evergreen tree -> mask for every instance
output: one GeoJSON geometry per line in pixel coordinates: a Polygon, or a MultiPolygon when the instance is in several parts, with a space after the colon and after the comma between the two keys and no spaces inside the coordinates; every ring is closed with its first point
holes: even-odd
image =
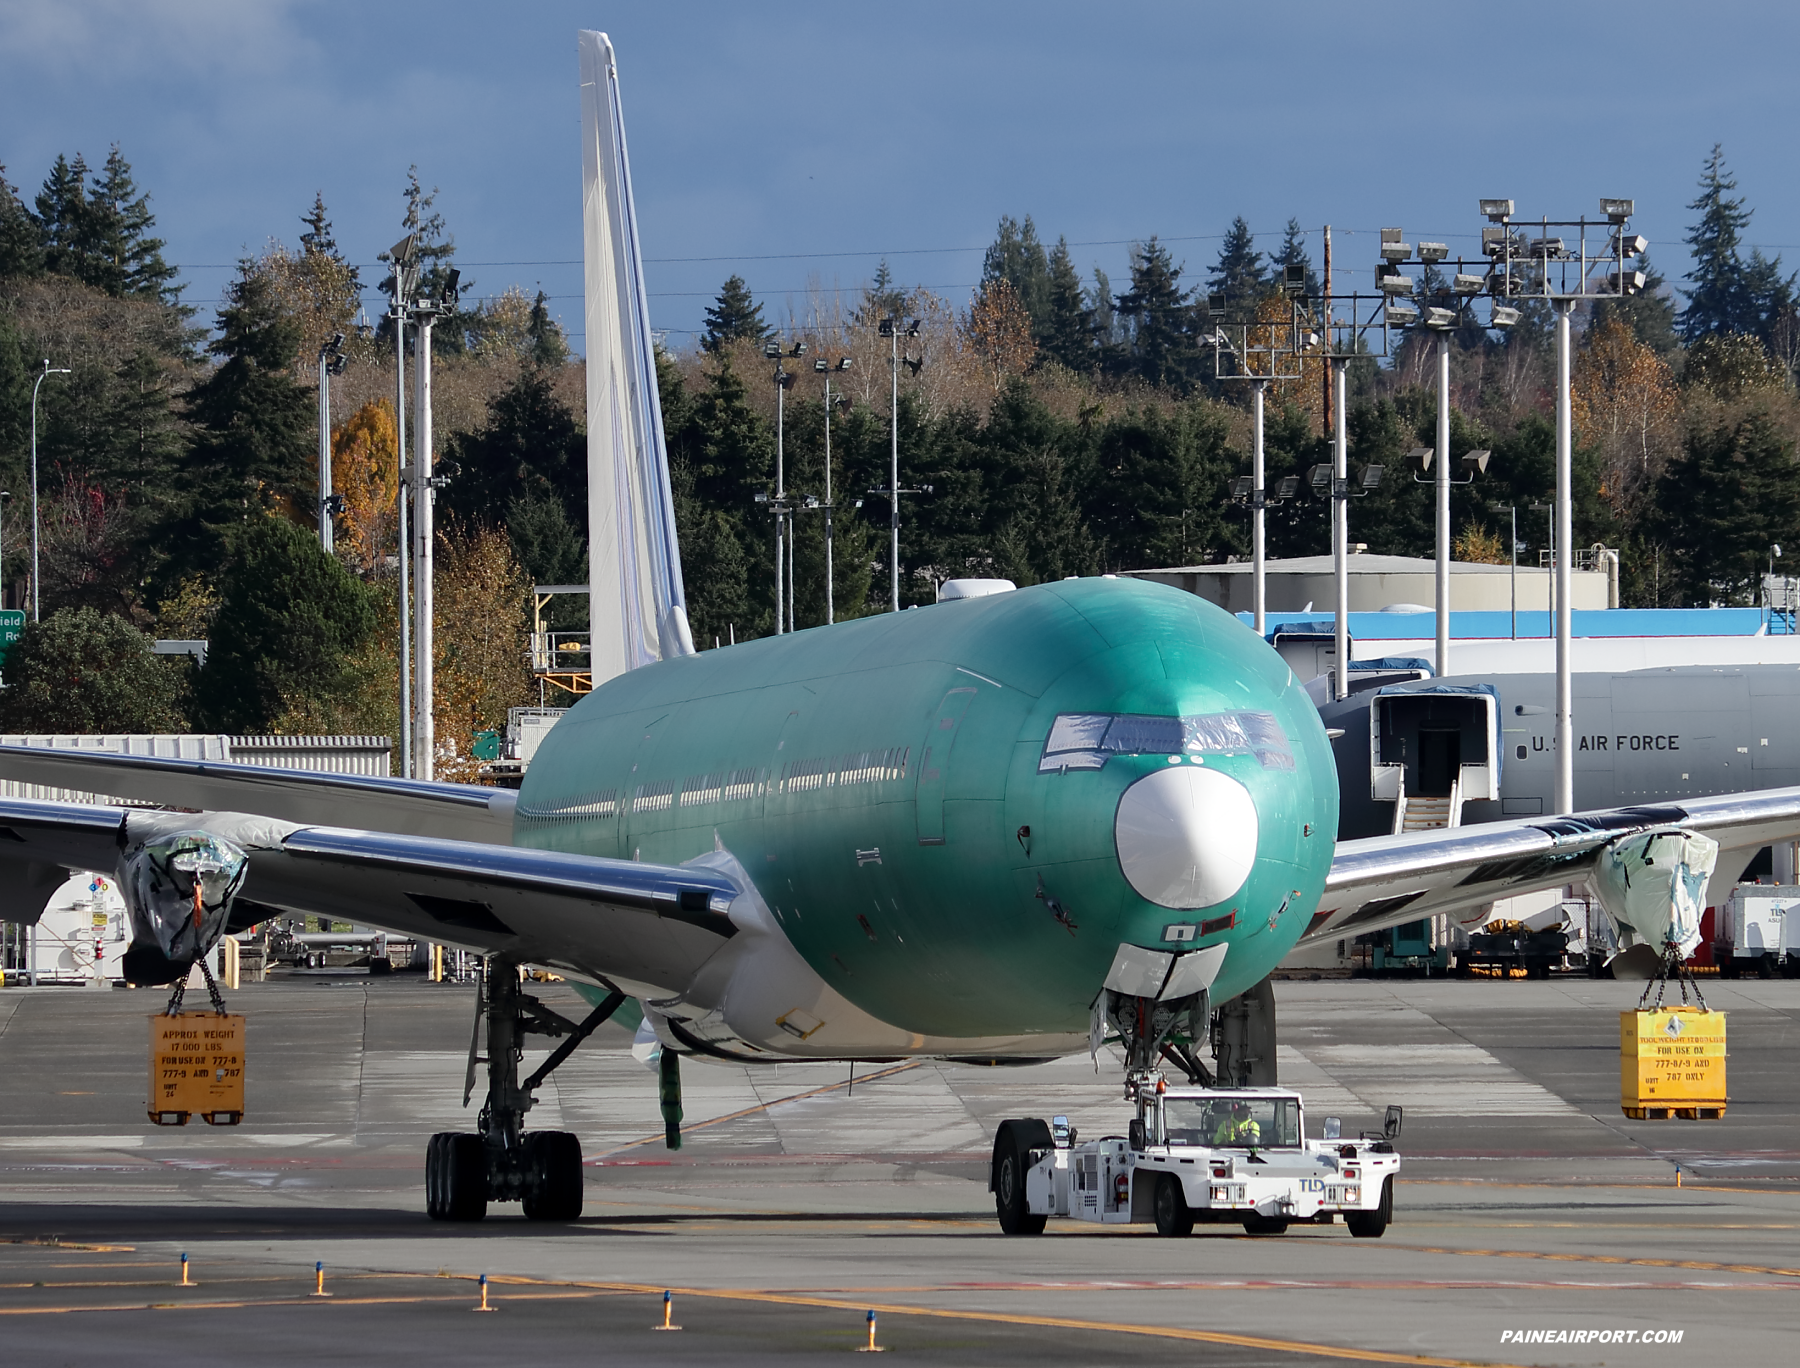
{"type": "Polygon", "coordinates": [[[761,303],[756,302],[741,275],[733,274],[724,284],[714,304],[705,310],[706,326],[700,341],[701,350],[714,355],[728,343],[745,339],[759,344],[774,334],[763,319],[761,303]]]}
{"type": "Polygon", "coordinates": [[[1189,390],[1203,375],[1203,355],[1195,336],[1194,312],[1179,284],[1182,268],[1175,265],[1167,249],[1153,236],[1147,244],[1134,248],[1131,255],[1132,289],[1118,297],[1118,311],[1128,328],[1127,359],[1130,370],[1151,385],[1168,386],[1182,392],[1189,390]]]}
{"type": "Polygon", "coordinates": [[[43,272],[43,248],[39,229],[30,212],[18,197],[17,188],[5,180],[5,167],[0,163],[0,280],[36,276],[43,272]]]}
{"type": "Polygon", "coordinates": [[[1235,218],[1223,242],[1218,259],[1207,281],[1208,295],[1223,295],[1226,312],[1235,317],[1247,317],[1270,287],[1262,256],[1254,247],[1254,237],[1246,221],[1240,216],[1235,218]]]}
{"type": "Polygon", "coordinates": [[[1682,456],[1670,464],[1659,489],[1660,531],[1665,545],[1681,548],[1680,556],[1664,558],[1662,599],[1669,601],[1671,579],[1681,602],[1693,607],[1719,603],[1754,603],[1759,575],[1764,571],[1768,545],[1800,538],[1800,482],[1795,479],[1793,444],[1772,412],[1758,405],[1740,417],[1689,433],[1682,456]]]}
{"type": "Polygon", "coordinates": [[[1715,144],[1704,167],[1698,198],[1687,206],[1701,215],[1683,240],[1692,248],[1693,266],[1685,278],[1693,283],[1681,321],[1682,340],[1690,345],[1703,337],[1739,332],[1757,336],[1767,342],[1778,318],[1794,304],[1794,278],[1781,276],[1779,258],[1768,259],[1755,249],[1746,263],[1741,251],[1742,235],[1752,216],[1743,198],[1731,196],[1738,183],[1726,169],[1721,145],[1715,144]]]}
{"type": "Polygon", "coordinates": [[[174,664],[153,654],[151,639],[119,617],[83,608],[63,610],[28,626],[8,651],[5,664],[6,688],[0,691],[0,729],[18,733],[86,734],[167,733],[185,729],[178,706],[181,678],[174,664]]]}
{"type": "Polygon", "coordinates": [[[1308,296],[1319,296],[1322,291],[1306,246],[1304,232],[1297,218],[1290,217],[1287,223],[1281,248],[1271,259],[1273,283],[1280,283],[1283,278],[1282,271],[1291,266],[1304,268],[1305,292],[1308,296]]]}
{"type": "Polygon", "coordinates": [[[376,621],[370,593],[309,533],[282,517],[260,516],[243,524],[234,534],[206,664],[196,683],[196,706],[206,727],[232,733],[260,733],[289,711],[327,711],[351,682],[352,660],[370,638],[376,621]]]}
{"type": "Polygon", "coordinates": [[[304,228],[299,240],[303,257],[317,257],[327,259],[346,282],[344,286],[345,293],[359,299],[361,291],[359,268],[345,258],[335,239],[333,227],[321,192],[316,192],[314,206],[300,218],[304,228]]]}
{"type": "Polygon", "coordinates": [[[260,519],[263,511],[282,504],[310,505],[316,482],[316,424],[313,395],[292,378],[301,328],[282,307],[268,279],[246,262],[217,316],[218,336],[209,349],[221,360],[212,373],[189,393],[189,412],[198,430],[189,462],[188,503],[174,539],[178,570],[209,568],[218,562],[221,536],[233,525],[260,519]]]}
{"type": "MultiPolygon", "coordinates": [[[[443,512],[472,526],[496,526],[506,518],[509,505],[521,497],[557,499],[571,527],[585,527],[587,517],[586,442],[571,411],[553,391],[553,373],[538,367],[525,367],[514,382],[490,401],[485,424],[478,432],[454,434],[445,453],[456,465],[456,472],[438,494],[443,512]]],[[[521,550],[520,558],[535,574],[538,568],[521,550]]]]}
{"type": "Polygon", "coordinates": [[[1095,357],[1095,328],[1092,311],[1087,306],[1080,277],[1073,264],[1065,239],[1060,239],[1048,258],[1047,325],[1039,344],[1047,356],[1076,371],[1084,371],[1092,367],[1095,357]]]}
{"type": "Polygon", "coordinates": [[[539,288],[533,302],[527,327],[530,359],[534,365],[553,369],[566,363],[569,356],[569,348],[562,328],[550,318],[547,308],[547,294],[539,288]]]}
{"type": "Polygon", "coordinates": [[[896,285],[887,261],[884,257],[879,264],[875,277],[864,287],[862,300],[852,316],[852,321],[859,326],[874,326],[881,318],[902,316],[907,308],[908,294],[896,285]]]}
{"type": "Polygon", "coordinates": [[[90,284],[89,246],[92,236],[86,193],[88,166],[78,152],[73,162],[59,154],[36,198],[36,218],[42,244],[45,270],[52,274],[67,276],[90,284]]]}
{"type": "Polygon", "coordinates": [[[149,195],[139,193],[119,146],[114,144],[101,173],[95,177],[88,203],[94,269],[105,281],[88,280],[116,296],[155,297],[176,304],[182,287],[174,285],[176,270],[162,259],[163,240],[148,236],[156,221],[149,209],[149,195]]]}
{"type": "Polygon", "coordinates": [[[1088,316],[1093,320],[1093,330],[1102,355],[1110,357],[1120,344],[1119,321],[1109,278],[1097,265],[1094,270],[1094,284],[1085,296],[1088,316]]]}
{"type": "Polygon", "coordinates": [[[981,282],[983,286],[998,280],[1006,280],[1031,319],[1033,338],[1041,347],[1049,335],[1052,323],[1050,296],[1051,278],[1049,261],[1029,214],[1021,224],[1010,216],[1001,216],[996,237],[984,254],[981,282]]]}

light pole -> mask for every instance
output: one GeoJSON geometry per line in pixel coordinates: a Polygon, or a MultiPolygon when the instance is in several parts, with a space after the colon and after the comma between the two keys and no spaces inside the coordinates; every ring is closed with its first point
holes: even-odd
{"type": "Polygon", "coordinates": [[[4,609],[5,584],[4,573],[4,516],[6,508],[12,498],[11,492],[7,490],[0,490],[0,609],[4,609]]]}
{"type": "Polygon", "coordinates": [[[1514,227],[1514,200],[1480,200],[1480,211],[1490,224],[1482,229],[1483,254],[1490,259],[1489,290],[1497,298],[1538,297],[1550,303],[1556,315],[1556,485],[1555,500],[1553,561],[1555,574],[1556,650],[1556,813],[1573,811],[1572,628],[1572,490],[1571,315],[1578,304],[1602,297],[1620,298],[1639,292],[1647,282],[1644,270],[1626,268],[1627,259],[1641,259],[1649,245],[1646,239],[1628,231],[1634,200],[1601,198],[1602,220],[1537,221],[1533,226],[1540,236],[1528,240],[1514,227]],[[1589,251],[1589,228],[1611,234],[1604,251],[1589,251]],[[1514,274],[1514,262],[1532,271],[1529,282],[1514,274]]]}
{"type": "Polygon", "coordinates": [[[1510,517],[1509,560],[1509,578],[1511,597],[1511,639],[1517,640],[1517,598],[1516,559],[1518,547],[1516,505],[1497,501],[1489,503],[1489,507],[1493,512],[1507,511],[1510,517]]]}
{"type": "Polygon", "coordinates": [[[784,369],[784,359],[803,357],[807,349],[804,343],[795,342],[788,351],[776,340],[764,345],[764,356],[775,361],[774,381],[778,398],[776,489],[771,507],[776,520],[775,565],[776,580],[775,613],[777,635],[793,630],[793,565],[792,530],[788,524],[789,509],[786,501],[784,443],[785,394],[798,378],[784,369]]]}
{"type": "MultiPolygon", "coordinates": [[[[891,316],[878,321],[878,334],[890,339],[891,398],[890,421],[890,482],[887,490],[876,489],[869,492],[878,494],[887,493],[890,503],[890,551],[891,611],[898,612],[901,608],[899,560],[900,498],[903,493],[922,492],[900,489],[898,478],[898,375],[901,358],[897,345],[903,333],[909,339],[919,337],[920,319],[911,319],[902,330],[899,318],[891,316]]],[[[916,363],[908,357],[906,362],[916,375],[922,363],[922,358],[916,363]]]]}
{"type": "Polygon", "coordinates": [[[824,373],[824,501],[821,506],[825,515],[825,578],[827,625],[834,623],[834,570],[831,420],[834,403],[847,409],[851,403],[849,397],[841,393],[834,397],[831,388],[831,373],[851,370],[852,358],[842,356],[833,367],[822,357],[815,360],[815,371],[824,373]]]}
{"type": "Polygon", "coordinates": [[[1206,310],[1216,318],[1210,341],[1215,353],[1215,379],[1249,381],[1252,397],[1252,472],[1247,484],[1241,478],[1234,483],[1233,497],[1249,504],[1252,514],[1253,629],[1261,636],[1266,633],[1266,509],[1272,503],[1266,491],[1264,430],[1265,392],[1271,380],[1301,380],[1305,374],[1299,357],[1304,349],[1299,301],[1306,294],[1305,266],[1287,266],[1280,286],[1291,302],[1288,321],[1273,318],[1251,325],[1238,325],[1237,341],[1216,317],[1225,311],[1225,295],[1209,295],[1206,310]],[[1225,365],[1228,355],[1234,364],[1225,365]]]}
{"type": "Polygon", "coordinates": [[[67,368],[52,368],[47,358],[43,360],[42,369],[33,386],[32,399],[30,468],[32,517],[31,543],[32,547],[31,589],[32,599],[32,619],[35,623],[40,618],[38,462],[37,457],[37,415],[38,391],[43,381],[51,375],[66,375],[73,372],[67,368]]]}
{"type": "Polygon", "coordinates": [[[407,320],[406,303],[416,285],[420,268],[414,250],[416,235],[409,235],[389,249],[394,287],[390,317],[394,324],[396,375],[395,412],[397,447],[397,508],[399,656],[398,666],[400,702],[399,725],[402,753],[402,776],[414,777],[412,737],[413,717],[411,682],[411,599],[409,577],[410,544],[408,506],[409,470],[406,459],[406,437],[405,336],[407,320]]]}
{"type": "Polygon", "coordinates": [[[333,495],[329,380],[333,376],[342,375],[348,361],[342,350],[345,335],[338,331],[328,343],[321,345],[318,356],[319,449],[319,485],[318,526],[322,549],[329,554],[334,550],[334,516],[341,508],[341,501],[333,495]]]}
{"type": "Polygon", "coordinates": [[[441,296],[415,298],[408,311],[415,330],[415,407],[413,479],[414,647],[414,677],[416,696],[413,737],[414,769],[416,778],[432,780],[435,768],[434,685],[434,507],[436,491],[445,481],[434,473],[432,386],[432,329],[438,316],[455,311],[460,271],[448,270],[441,296]]]}

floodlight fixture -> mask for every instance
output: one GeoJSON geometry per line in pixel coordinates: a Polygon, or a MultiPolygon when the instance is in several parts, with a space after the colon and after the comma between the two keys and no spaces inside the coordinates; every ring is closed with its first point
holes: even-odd
{"type": "Polygon", "coordinates": [[[760,504],[765,504],[769,502],[769,496],[767,492],[756,492],[754,495],[754,501],[760,504]]]}
{"type": "Polygon", "coordinates": [[[769,341],[764,344],[763,351],[764,358],[780,360],[782,354],[782,349],[780,343],[776,341],[769,341]]]}
{"type": "Polygon", "coordinates": [[[921,320],[915,318],[909,321],[906,331],[906,336],[910,338],[918,338],[921,324],[921,320]]]}
{"type": "Polygon", "coordinates": [[[1316,493],[1323,493],[1330,488],[1333,475],[1332,465],[1322,463],[1311,466],[1307,473],[1307,480],[1316,493]]]}
{"type": "Polygon", "coordinates": [[[1435,242],[1425,242],[1421,241],[1416,248],[1419,260],[1426,263],[1435,263],[1444,261],[1449,257],[1450,251],[1447,244],[1435,242]]]}
{"type": "Polygon", "coordinates": [[[776,381],[783,390],[789,390],[793,388],[798,376],[794,374],[779,369],[775,377],[776,381]]]}
{"type": "Polygon", "coordinates": [[[1400,271],[1395,267],[1390,265],[1385,268],[1385,272],[1378,276],[1378,285],[1383,294],[1409,296],[1414,292],[1414,280],[1400,271]]]}
{"type": "Polygon", "coordinates": [[[1516,274],[1502,269],[1491,270],[1486,279],[1486,287],[1489,293],[1497,297],[1508,296],[1518,292],[1521,284],[1520,279],[1516,274]]]}
{"type": "Polygon", "coordinates": [[[1484,474],[1490,461],[1492,453],[1487,449],[1476,449],[1466,453],[1461,457],[1461,462],[1465,470],[1471,478],[1476,474],[1484,474]]]}
{"type": "Polygon", "coordinates": [[[1465,296],[1479,295],[1486,287],[1486,282],[1483,276],[1458,273],[1452,277],[1451,287],[1454,294],[1465,296]]]}
{"type": "Polygon", "coordinates": [[[1602,197],[1600,201],[1601,211],[1611,223],[1622,224],[1634,214],[1635,202],[1631,199],[1611,199],[1602,197]]]}
{"type": "Polygon", "coordinates": [[[814,368],[815,373],[821,373],[828,372],[830,368],[829,363],[823,358],[816,358],[814,364],[814,368]]]}
{"type": "Polygon", "coordinates": [[[326,368],[328,375],[333,376],[341,376],[347,368],[348,357],[340,353],[333,356],[328,362],[326,368]]]}
{"type": "Polygon", "coordinates": [[[1435,457],[1435,447],[1417,447],[1409,450],[1406,457],[1408,464],[1412,466],[1417,474],[1429,473],[1435,457]]]}
{"type": "Polygon", "coordinates": [[[1438,330],[1447,330],[1455,326],[1457,320],[1457,316],[1454,310],[1437,307],[1428,307],[1425,311],[1424,323],[1426,327],[1438,330]]]}
{"type": "Polygon", "coordinates": [[[1362,475],[1362,492],[1365,496],[1379,487],[1384,477],[1385,469],[1384,465],[1373,464],[1365,466],[1362,475]]]}
{"type": "Polygon", "coordinates": [[[1609,273],[1606,278],[1606,285],[1613,293],[1627,295],[1638,293],[1645,288],[1647,281],[1647,274],[1639,269],[1630,271],[1609,273]]]}
{"type": "Polygon", "coordinates": [[[1306,294],[1306,267],[1302,264],[1290,264],[1283,267],[1282,289],[1289,294],[1302,295],[1306,294]]]}
{"type": "Polygon", "coordinates": [[[1479,201],[1481,214],[1495,223],[1503,223],[1515,213],[1515,202],[1510,199],[1483,199],[1479,201]]]}
{"type": "Polygon", "coordinates": [[[1380,233],[1380,241],[1379,254],[1383,260],[1391,263],[1406,261],[1412,257],[1413,247],[1403,241],[1403,230],[1399,228],[1381,228],[1380,233]]]}
{"type": "Polygon", "coordinates": [[[1248,499],[1254,491],[1254,478],[1249,475],[1242,475],[1234,478],[1231,487],[1231,497],[1236,501],[1241,502],[1248,499]]]}
{"type": "Polygon", "coordinates": [[[334,332],[330,343],[328,349],[332,351],[341,351],[345,340],[345,335],[341,332],[334,332]]]}
{"type": "Polygon", "coordinates": [[[1227,312],[1227,297],[1222,293],[1214,292],[1206,296],[1208,314],[1221,315],[1227,312]]]}
{"type": "Polygon", "coordinates": [[[455,311],[459,300],[460,270],[453,267],[446,274],[440,296],[440,301],[445,311],[455,311]]]}
{"type": "Polygon", "coordinates": [[[1484,227],[1481,236],[1483,254],[1492,257],[1504,255],[1507,250],[1510,234],[1509,228],[1504,227],[1484,227]]]}
{"type": "Polygon", "coordinates": [[[1275,502],[1284,502],[1294,497],[1298,490],[1301,477],[1290,475],[1282,477],[1277,483],[1275,502]]]}
{"type": "Polygon", "coordinates": [[[849,357],[840,357],[836,364],[835,369],[840,372],[848,371],[852,369],[853,365],[853,359],[849,357]]]}
{"type": "Polygon", "coordinates": [[[1529,252],[1530,256],[1552,260],[1565,260],[1568,254],[1564,240],[1559,237],[1542,237],[1530,240],[1529,252]]]}
{"type": "Polygon", "coordinates": [[[803,358],[807,353],[807,345],[801,342],[795,342],[787,354],[793,358],[803,358]]]}
{"type": "Polygon", "coordinates": [[[1609,254],[1622,255],[1627,257],[1640,256],[1647,252],[1649,245],[1648,239],[1639,234],[1620,234],[1615,237],[1609,248],[1609,254]]]}
{"type": "Polygon", "coordinates": [[[885,317],[878,321],[878,335],[882,337],[892,337],[895,333],[897,319],[890,317],[885,317]]]}
{"type": "Polygon", "coordinates": [[[1417,323],[1419,316],[1418,310],[1412,306],[1390,299],[1385,306],[1385,319],[1389,327],[1405,327],[1417,323]]]}

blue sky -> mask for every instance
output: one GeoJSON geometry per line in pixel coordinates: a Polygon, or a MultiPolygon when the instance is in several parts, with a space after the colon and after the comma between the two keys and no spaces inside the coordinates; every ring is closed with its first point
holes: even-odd
{"type": "Polygon", "coordinates": [[[1101,265],[1122,288],[1128,241],[1160,233],[1198,278],[1238,213],[1273,247],[1287,218],[1334,226],[1339,267],[1367,268],[1379,225],[1463,245],[1479,230],[1478,197],[1513,196],[1522,214],[1592,215],[1600,195],[1634,196],[1654,260],[1672,277],[1685,268],[1681,239],[1703,156],[1719,140],[1755,212],[1750,239],[1799,262],[1800,183],[1792,174],[1790,85],[1800,9],[1768,3],[1355,3],[953,3],[760,5],[369,0],[0,0],[0,161],[29,198],[59,150],[102,161],[111,142],[123,143],[196,304],[211,308],[234,260],[277,235],[291,244],[315,190],[323,190],[345,251],[366,263],[395,239],[407,165],[433,186],[477,292],[542,285],[565,320],[579,319],[579,117],[574,31],[604,28],[617,45],[654,321],[684,342],[726,274],[741,272],[777,318],[814,280],[854,288],[887,252],[898,277],[965,302],[1000,214],[1033,215],[1046,237],[1067,236],[1084,271],[1101,265]]]}

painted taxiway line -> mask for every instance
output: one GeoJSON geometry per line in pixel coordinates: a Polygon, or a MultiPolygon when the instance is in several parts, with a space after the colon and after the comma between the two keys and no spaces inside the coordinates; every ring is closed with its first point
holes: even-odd
{"type": "Polygon", "coordinates": [[[1559,1253],[1539,1251],[1416,1246],[1389,1243],[1383,1249],[1425,1254],[1520,1259],[1704,1271],[1733,1272],[1783,1278],[1800,1279],[1800,1269],[1694,1260],[1677,1260],[1575,1253],[1559,1253]]]}

